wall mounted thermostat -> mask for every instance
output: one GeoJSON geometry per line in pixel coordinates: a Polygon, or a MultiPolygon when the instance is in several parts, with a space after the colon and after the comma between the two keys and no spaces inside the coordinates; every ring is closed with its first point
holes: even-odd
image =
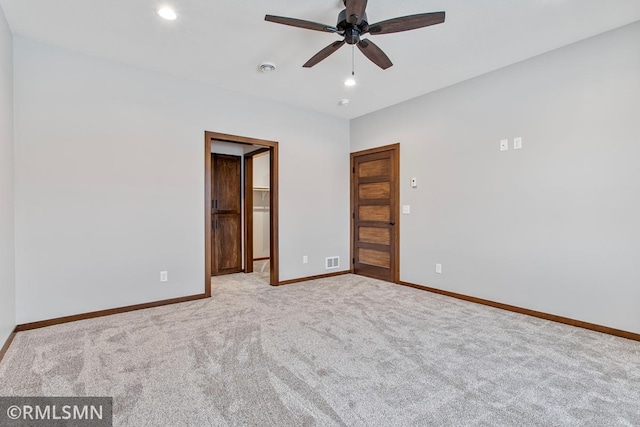
{"type": "Polygon", "coordinates": [[[417,178],[413,177],[412,179],[411,177],[411,186],[412,188],[416,188],[417,186],[417,178]]]}

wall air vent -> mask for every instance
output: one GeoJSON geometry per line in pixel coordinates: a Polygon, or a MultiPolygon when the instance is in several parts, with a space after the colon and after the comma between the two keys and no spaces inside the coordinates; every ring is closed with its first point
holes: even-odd
{"type": "Polygon", "coordinates": [[[336,256],[332,257],[327,257],[326,260],[326,269],[332,269],[339,268],[340,264],[339,260],[340,262],[339,256],[336,256]]]}

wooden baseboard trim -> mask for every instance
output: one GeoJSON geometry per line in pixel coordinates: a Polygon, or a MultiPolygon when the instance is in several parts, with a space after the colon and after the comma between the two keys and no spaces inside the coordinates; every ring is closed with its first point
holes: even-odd
{"type": "Polygon", "coordinates": [[[170,299],[146,303],[122,307],[97,311],[62,317],[46,320],[17,325],[15,331],[18,332],[29,330],[76,321],[106,316],[144,309],[179,303],[208,298],[203,294],[194,295],[170,299]]]}
{"type": "Polygon", "coordinates": [[[400,280],[399,285],[406,286],[459,299],[488,306],[518,313],[547,320],[582,328],[637,341],[640,341],[640,334],[617,329],[595,324],[573,319],[537,311],[470,296],[406,282],[400,280]]]}
{"type": "Polygon", "coordinates": [[[254,258],[253,260],[254,262],[257,261],[269,260],[271,258],[269,257],[263,257],[259,258],[254,258]]]}
{"type": "Polygon", "coordinates": [[[4,344],[0,350],[0,362],[2,361],[12,342],[16,335],[17,332],[14,328],[14,331],[10,333],[10,334],[4,344]]]}
{"type": "Polygon", "coordinates": [[[297,283],[313,280],[332,277],[348,274],[352,272],[349,270],[342,271],[330,273],[318,275],[282,281],[279,282],[277,286],[292,284],[297,283]]]}

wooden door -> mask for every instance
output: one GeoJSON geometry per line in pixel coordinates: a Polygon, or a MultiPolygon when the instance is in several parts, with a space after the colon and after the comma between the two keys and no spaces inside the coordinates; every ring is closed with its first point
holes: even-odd
{"type": "Polygon", "coordinates": [[[212,252],[212,275],[228,274],[242,271],[242,253],[241,208],[241,157],[218,154],[212,154],[212,252]]]}
{"type": "Polygon", "coordinates": [[[399,144],[351,154],[352,178],[351,194],[352,214],[352,260],[354,273],[397,283],[399,279],[398,259],[399,255],[399,226],[398,222],[399,172],[399,144]]]}

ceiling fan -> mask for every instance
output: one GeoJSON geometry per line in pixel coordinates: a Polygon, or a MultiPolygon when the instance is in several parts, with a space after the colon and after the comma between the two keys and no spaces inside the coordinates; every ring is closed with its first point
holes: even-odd
{"type": "Polygon", "coordinates": [[[339,34],[344,37],[342,41],[336,41],[320,51],[305,63],[303,67],[308,68],[312,67],[325,59],[345,44],[356,45],[367,58],[383,69],[390,68],[393,64],[386,54],[375,44],[367,39],[361,39],[362,35],[368,34],[372,35],[385,34],[406,31],[442,23],[445,21],[445,12],[424,13],[390,19],[370,25],[367,20],[366,10],[367,0],[343,0],[346,8],[338,16],[338,21],[336,27],[328,25],[299,19],[269,15],[264,16],[266,21],[312,30],[339,34]]]}

